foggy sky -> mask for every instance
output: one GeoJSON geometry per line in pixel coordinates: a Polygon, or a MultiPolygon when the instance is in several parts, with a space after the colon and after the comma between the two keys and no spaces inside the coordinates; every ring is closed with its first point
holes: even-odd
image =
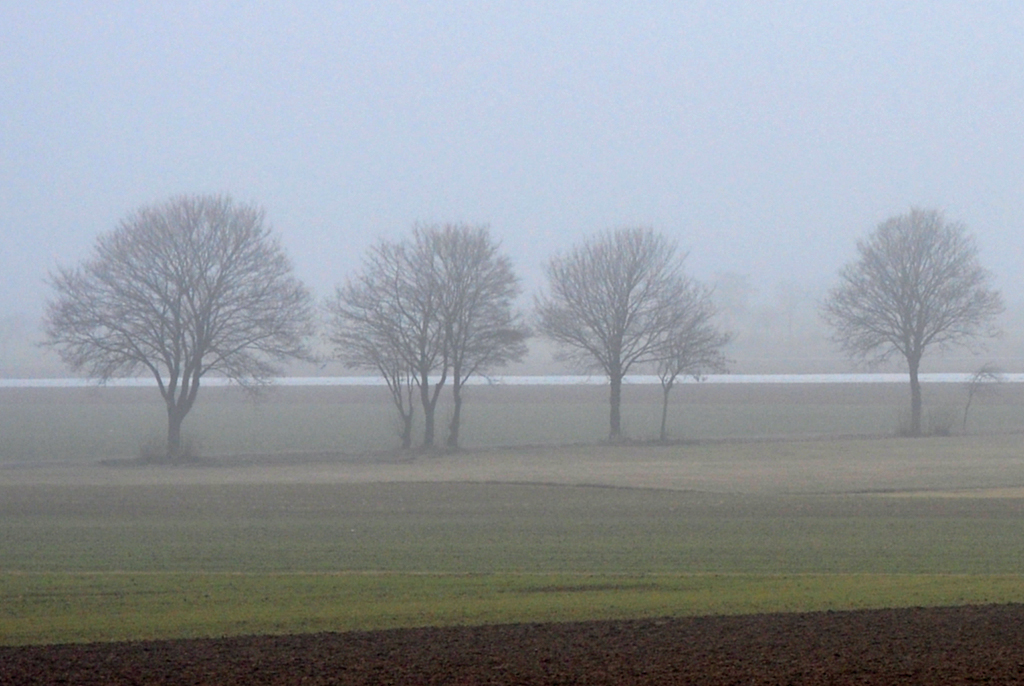
{"type": "Polygon", "coordinates": [[[965,222],[978,238],[982,259],[1012,302],[1024,291],[1024,135],[1024,5],[1012,2],[692,2],[646,3],[638,9],[621,2],[347,2],[330,11],[318,3],[209,2],[9,2],[0,7],[0,313],[40,315],[47,270],[84,259],[97,236],[135,208],[180,193],[223,193],[262,204],[303,280],[321,297],[356,269],[366,247],[379,235],[399,237],[415,222],[488,222],[532,290],[546,258],[592,232],[625,225],[648,224],[679,240],[693,274],[708,280],[718,272],[746,273],[766,293],[780,280],[824,284],[854,255],[854,242],[884,219],[916,205],[944,209],[949,218],[965,222]]]}

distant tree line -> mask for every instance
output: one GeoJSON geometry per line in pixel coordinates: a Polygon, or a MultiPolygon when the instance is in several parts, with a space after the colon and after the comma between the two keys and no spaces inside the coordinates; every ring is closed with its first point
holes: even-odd
{"type": "MultiPolygon", "coordinates": [[[[318,327],[312,294],[293,276],[291,263],[265,223],[264,210],[220,196],[181,196],[130,213],[113,231],[100,235],[91,255],[78,266],[58,268],[48,279],[54,293],[45,315],[46,342],[71,367],[99,380],[144,372],[153,376],[167,408],[168,430],[164,460],[187,459],[180,426],[194,404],[204,375],[219,374],[255,391],[280,371],[280,361],[315,358],[311,344],[318,331],[329,341],[335,357],[351,368],[373,371],[385,380],[399,422],[401,446],[411,448],[416,406],[423,412],[423,448],[436,446],[435,414],[439,397],[450,379],[453,408],[444,444],[451,449],[459,447],[464,385],[470,378],[522,359],[532,330],[516,303],[523,289],[510,261],[485,226],[457,224],[415,226],[404,240],[380,240],[367,251],[360,269],[323,302],[324,324],[318,327]]],[[[660,439],[667,440],[666,421],[670,393],[679,377],[725,371],[728,363],[723,351],[733,335],[720,326],[713,289],[687,275],[676,243],[652,229],[641,227],[602,232],[549,259],[546,285],[534,298],[533,329],[558,345],[559,357],[582,369],[598,370],[609,379],[609,441],[622,440],[621,407],[623,378],[637,368],[658,374],[663,392],[660,439]]],[[[996,332],[991,325],[1003,304],[978,261],[975,243],[962,225],[949,223],[937,212],[916,209],[888,220],[857,246],[858,259],[846,266],[820,309],[838,344],[852,356],[884,359],[897,353],[906,360],[911,378],[912,435],[920,435],[921,396],[917,370],[926,348],[968,344],[996,332]]]]}

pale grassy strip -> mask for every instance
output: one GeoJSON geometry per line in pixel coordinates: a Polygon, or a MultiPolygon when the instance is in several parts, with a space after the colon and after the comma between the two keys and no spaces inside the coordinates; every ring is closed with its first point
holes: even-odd
{"type": "Polygon", "coordinates": [[[312,462],[285,459],[257,464],[214,462],[211,466],[188,468],[114,468],[90,464],[0,469],[0,485],[55,484],[96,485],[277,483],[296,484],[407,482],[494,482],[587,485],[684,490],[724,493],[856,493],[874,491],[964,491],[971,489],[1024,487],[1024,454],[1020,449],[1021,435],[988,435],[921,439],[849,439],[712,443],[663,446],[645,445],[586,445],[469,451],[443,456],[414,456],[382,462],[341,460],[312,462]]]}
{"type": "Polygon", "coordinates": [[[7,645],[384,629],[389,628],[706,615],[1024,602],[1024,576],[843,574],[825,575],[627,575],[507,574],[473,575],[398,574],[123,574],[48,574],[0,574],[0,643],[7,645]]]}
{"type": "Polygon", "coordinates": [[[880,495],[887,497],[935,498],[970,499],[1024,499],[1024,487],[998,487],[994,488],[981,488],[960,490],[938,491],[897,491],[880,493],[880,495]]]}

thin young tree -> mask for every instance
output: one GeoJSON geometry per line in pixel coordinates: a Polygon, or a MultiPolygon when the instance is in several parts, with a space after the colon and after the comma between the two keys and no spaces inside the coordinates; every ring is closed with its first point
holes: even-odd
{"type": "Polygon", "coordinates": [[[968,415],[974,398],[986,391],[997,386],[1005,381],[1005,376],[995,364],[986,363],[969,376],[966,385],[966,399],[962,419],[961,431],[966,435],[967,429],[968,415]]]}
{"type": "Polygon", "coordinates": [[[430,234],[437,253],[437,262],[443,295],[440,315],[445,327],[445,337],[451,369],[453,406],[446,445],[450,448],[458,448],[464,385],[471,376],[522,359],[526,352],[525,341],[530,333],[515,308],[515,301],[521,292],[521,286],[509,259],[499,253],[499,246],[491,237],[487,226],[448,225],[423,230],[430,234]]]}
{"type": "Polygon", "coordinates": [[[655,361],[665,338],[679,327],[681,311],[677,305],[685,296],[687,283],[683,274],[683,259],[677,255],[675,243],[648,228],[624,228],[600,234],[574,247],[568,254],[555,256],[546,266],[547,291],[537,296],[535,304],[539,332],[560,346],[562,357],[586,367],[600,369],[608,376],[610,389],[609,441],[621,440],[621,390],[623,379],[634,366],[655,361]]]}
{"type": "Polygon", "coordinates": [[[946,221],[941,212],[914,208],[909,213],[892,217],[880,224],[872,234],[857,243],[858,259],[843,267],[839,274],[839,284],[830,290],[822,306],[822,317],[833,328],[833,340],[849,355],[877,362],[885,361],[895,355],[903,357],[908,367],[911,393],[911,418],[908,434],[921,436],[922,399],[919,378],[920,362],[929,348],[971,345],[978,338],[997,335],[993,319],[1004,310],[1000,294],[990,286],[990,273],[980,265],[975,241],[963,224],[946,221]]]}
{"type": "Polygon", "coordinates": [[[45,318],[45,344],[56,350],[67,365],[101,381],[146,372],[154,378],[165,403],[168,421],[166,459],[182,460],[181,425],[196,401],[203,376],[219,374],[255,391],[280,371],[279,363],[289,358],[311,358],[306,341],[314,332],[311,296],[293,275],[291,263],[265,223],[265,211],[254,205],[237,205],[225,196],[178,196],[162,204],[144,207],[127,216],[114,231],[99,235],[92,255],[78,266],[58,268],[48,279],[55,293],[47,306],[45,318]]]}
{"type": "Polygon", "coordinates": [[[732,334],[719,329],[714,320],[718,312],[712,298],[713,289],[688,278],[683,296],[676,305],[680,310],[675,329],[667,334],[662,343],[655,367],[661,384],[663,399],[659,437],[660,442],[667,441],[667,420],[669,397],[679,376],[688,376],[700,381],[706,374],[726,372],[728,361],[722,350],[732,340],[732,334]]]}

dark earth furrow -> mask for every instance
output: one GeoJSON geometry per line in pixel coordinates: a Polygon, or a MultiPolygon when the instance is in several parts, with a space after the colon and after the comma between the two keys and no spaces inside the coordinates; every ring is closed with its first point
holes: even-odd
{"type": "Polygon", "coordinates": [[[219,684],[493,684],[913,684],[1024,683],[1024,604],[662,619],[654,620],[509,625],[211,639],[10,647],[0,648],[0,684],[44,684],[219,684]]]}

